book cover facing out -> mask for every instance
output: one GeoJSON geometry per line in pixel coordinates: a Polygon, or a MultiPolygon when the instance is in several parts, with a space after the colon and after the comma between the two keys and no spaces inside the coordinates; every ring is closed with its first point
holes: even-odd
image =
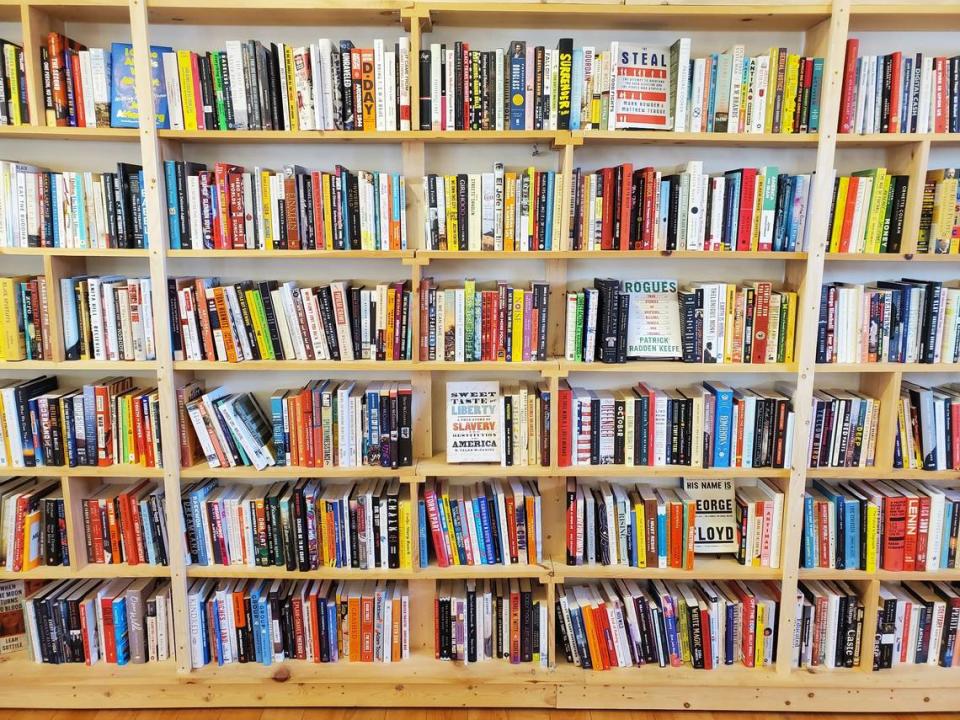
{"type": "MultiPolygon", "coordinates": [[[[111,128],[139,128],[139,116],[134,77],[134,56],[132,45],[127,43],[113,43],[111,51],[111,128]]],[[[164,46],[151,46],[150,51],[151,79],[155,108],[157,129],[169,129],[169,114],[162,62],[162,53],[172,52],[172,48],[164,46]]]]}
{"type": "Polygon", "coordinates": [[[500,462],[500,442],[499,411],[500,387],[498,381],[480,381],[476,382],[448,382],[446,386],[446,417],[447,461],[451,463],[500,462]]]}

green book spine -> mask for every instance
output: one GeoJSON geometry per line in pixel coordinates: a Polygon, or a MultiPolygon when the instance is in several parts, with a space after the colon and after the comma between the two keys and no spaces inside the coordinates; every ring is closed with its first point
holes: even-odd
{"type": "Polygon", "coordinates": [[[583,353],[584,321],[584,293],[580,291],[577,295],[576,312],[575,356],[575,362],[582,362],[584,358],[583,353]]]}
{"type": "Polygon", "coordinates": [[[464,331],[464,361],[469,362],[480,359],[474,356],[476,326],[475,325],[475,281],[471,279],[466,279],[464,285],[464,320],[465,324],[464,331]]]}
{"type": "Polygon", "coordinates": [[[211,53],[211,65],[213,76],[215,99],[215,108],[217,117],[218,129],[225,130],[229,129],[228,125],[226,108],[224,82],[221,71],[220,56],[222,52],[216,51],[211,53]]]}
{"type": "Polygon", "coordinates": [[[269,330],[269,326],[267,322],[263,300],[260,292],[258,289],[251,292],[254,299],[254,306],[253,310],[257,315],[259,324],[263,330],[264,343],[267,357],[263,359],[275,360],[276,356],[269,330]]]}

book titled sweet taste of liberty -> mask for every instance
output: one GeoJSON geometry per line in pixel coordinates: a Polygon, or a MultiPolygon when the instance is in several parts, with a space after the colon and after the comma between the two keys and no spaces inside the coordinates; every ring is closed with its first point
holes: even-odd
{"type": "Polygon", "coordinates": [[[447,430],[447,461],[451,463],[495,462],[501,461],[499,416],[500,386],[498,381],[478,381],[474,382],[447,382],[446,388],[447,430]]]}
{"type": "MultiPolygon", "coordinates": [[[[113,43],[111,49],[112,83],[111,102],[111,128],[139,128],[139,115],[134,76],[134,55],[132,45],[125,43],[113,43]]],[[[164,52],[172,52],[172,48],[164,46],[151,46],[150,51],[151,80],[157,129],[166,129],[170,127],[165,81],[161,57],[164,52]]]]}

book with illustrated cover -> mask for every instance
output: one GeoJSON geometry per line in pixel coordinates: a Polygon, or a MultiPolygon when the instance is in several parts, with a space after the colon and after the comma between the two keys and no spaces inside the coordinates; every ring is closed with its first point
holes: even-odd
{"type": "MultiPolygon", "coordinates": [[[[125,43],[113,43],[111,51],[111,111],[110,115],[111,127],[120,128],[139,128],[139,120],[134,73],[134,55],[132,45],[125,43]]],[[[151,83],[153,91],[157,129],[166,129],[170,127],[163,67],[161,57],[163,53],[173,51],[170,47],[151,46],[150,51],[151,75],[151,83]]]]}

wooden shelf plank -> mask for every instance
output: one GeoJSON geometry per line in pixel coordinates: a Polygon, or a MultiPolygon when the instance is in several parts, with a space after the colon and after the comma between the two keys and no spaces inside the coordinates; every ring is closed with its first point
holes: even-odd
{"type": "Polygon", "coordinates": [[[749,580],[780,579],[784,571],[780,568],[757,568],[744,566],[735,561],[732,556],[712,556],[696,555],[693,570],[687,570],[676,568],[638,568],[619,565],[608,566],[600,565],[577,565],[555,564],[554,569],[554,576],[557,582],[568,582],[576,580],[609,579],[621,578],[638,580],[659,578],[664,579],[694,580],[699,579],[732,579],[749,580]]]}
{"type": "Polygon", "coordinates": [[[690,363],[666,361],[637,361],[625,363],[581,363],[561,360],[559,364],[561,372],[579,372],[618,373],[640,375],[647,373],[670,373],[695,374],[708,376],[712,374],[795,374],[798,368],[794,363],[738,364],[728,363],[690,363]]]}
{"type": "Polygon", "coordinates": [[[235,363],[216,361],[181,360],[173,363],[174,369],[180,371],[259,372],[266,371],[285,372],[283,371],[377,372],[386,373],[413,370],[414,362],[409,360],[385,361],[357,360],[353,361],[317,360],[251,360],[235,363]]]}
{"type": "Polygon", "coordinates": [[[115,248],[109,249],[91,248],[87,249],[73,248],[0,248],[0,255],[44,256],[55,257],[93,257],[97,258],[114,257],[127,258],[131,257],[142,258],[148,258],[148,251],[144,249],[115,248]]]}
{"type": "Polygon", "coordinates": [[[349,467],[302,467],[274,466],[260,471],[253,467],[211,468],[206,462],[180,470],[180,477],[186,479],[194,479],[212,477],[223,479],[248,479],[252,478],[291,479],[302,477],[331,478],[349,478],[398,477],[402,479],[411,479],[415,472],[415,467],[404,467],[395,469],[369,466],[349,467]]]}
{"type": "Polygon", "coordinates": [[[909,253],[877,253],[873,254],[859,253],[826,253],[826,260],[830,262],[895,262],[938,263],[960,262],[960,254],[937,254],[929,253],[925,254],[909,253]]]}
{"type": "Polygon", "coordinates": [[[733,261],[756,260],[774,261],[805,260],[808,255],[804,252],[784,252],[750,251],[712,252],[678,250],[649,250],[605,251],[572,250],[516,251],[504,251],[500,252],[478,251],[424,250],[418,249],[415,254],[418,259],[451,261],[496,260],[651,260],[672,260],[733,261]]]}
{"type": "Polygon", "coordinates": [[[292,260],[315,259],[335,260],[340,259],[350,260],[369,259],[381,260],[414,258],[415,252],[411,250],[337,250],[333,251],[325,250],[262,250],[240,249],[233,250],[211,249],[170,249],[166,251],[168,257],[176,259],[182,258],[197,259],[207,258],[212,259],[288,259],[292,260]]]}
{"type": "Polygon", "coordinates": [[[639,131],[617,130],[612,131],[594,130],[574,131],[574,138],[586,144],[664,144],[738,147],[756,147],[773,148],[780,147],[795,148],[799,147],[816,148],[819,136],[815,134],[731,133],[705,133],[658,131],[639,131]]]}
{"type": "Polygon", "coordinates": [[[0,370],[56,370],[60,372],[83,371],[108,371],[120,373],[145,371],[156,372],[158,365],[156,361],[112,361],[90,360],[62,361],[46,360],[25,360],[21,361],[0,361],[0,370]]]}
{"type": "Polygon", "coordinates": [[[0,126],[0,139],[37,140],[57,141],[62,140],[71,140],[113,142],[128,142],[135,143],[139,141],[139,134],[137,130],[117,128],[78,128],[35,125],[23,125],[19,126],[0,126]]]}
{"type": "Polygon", "coordinates": [[[898,372],[921,373],[950,373],[960,371],[960,364],[948,363],[838,363],[821,363],[816,366],[816,373],[889,373],[898,372]]]}
{"type": "Polygon", "coordinates": [[[19,468],[15,467],[6,467],[0,468],[0,473],[7,473],[13,475],[22,475],[36,477],[85,477],[128,478],[134,479],[145,478],[158,478],[163,476],[163,468],[154,468],[135,465],[118,464],[107,466],[80,466],[72,467],[40,466],[19,468]]]}

